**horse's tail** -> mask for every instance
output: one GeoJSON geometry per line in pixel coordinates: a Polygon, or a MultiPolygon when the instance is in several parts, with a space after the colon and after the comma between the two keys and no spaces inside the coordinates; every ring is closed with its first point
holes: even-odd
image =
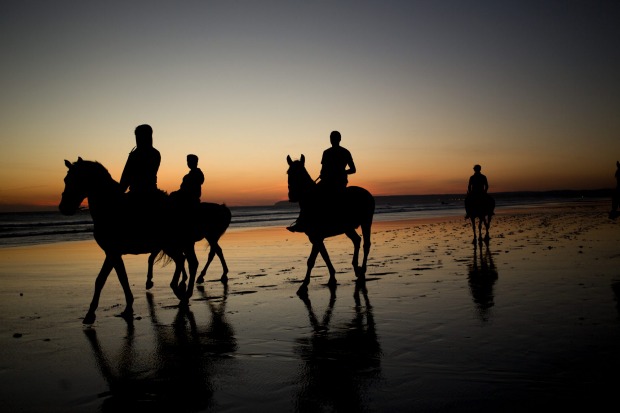
{"type": "Polygon", "coordinates": [[[203,223],[203,237],[209,242],[213,241],[216,242],[222,237],[230,225],[232,216],[230,209],[225,204],[205,203],[201,203],[201,212],[203,223]]]}
{"type": "Polygon", "coordinates": [[[159,264],[163,267],[164,267],[169,264],[172,260],[172,258],[164,252],[163,248],[162,250],[160,250],[156,257],[154,261],[154,264],[159,264]]]}

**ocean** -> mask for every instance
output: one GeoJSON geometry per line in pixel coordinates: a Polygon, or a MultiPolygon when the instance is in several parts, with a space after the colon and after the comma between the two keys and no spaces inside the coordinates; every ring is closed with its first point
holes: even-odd
{"type": "MultiPolygon", "coordinates": [[[[93,237],[93,223],[88,210],[82,210],[72,216],[65,216],[57,211],[0,213],[0,248],[32,245],[61,242],[89,240],[93,237]]],[[[418,196],[388,196],[376,197],[376,207],[374,221],[387,221],[464,215],[464,195],[420,195],[418,196]]],[[[230,229],[260,227],[288,226],[297,218],[299,210],[297,204],[283,201],[270,206],[246,206],[230,207],[232,215],[230,229]]],[[[512,193],[494,194],[497,209],[512,207],[526,207],[535,205],[584,201],[584,196],[574,192],[550,193],[512,193]]]]}

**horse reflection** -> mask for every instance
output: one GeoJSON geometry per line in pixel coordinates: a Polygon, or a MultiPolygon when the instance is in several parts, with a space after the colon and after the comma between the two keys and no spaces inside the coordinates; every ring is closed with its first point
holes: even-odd
{"type": "Polygon", "coordinates": [[[236,351],[236,341],[232,329],[221,315],[224,311],[222,306],[216,311],[212,311],[212,319],[208,328],[204,332],[198,327],[193,313],[181,305],[171,325],[159,321],[152,294],[147,293],[147,300],[155,339],[154,354],[139,354],[135,348],[134,330],[132,322],[127,323],[127,333],[119,356],[113,357],[106,353],[98,340],[96,330],[88,328],[85,333],[89,341],[98,367],[110,390],[101,394],[104,398],[101,408],[102,412],[135,411],[201,411],[213,408],[214,382],[219,371],[230,371],[228,364],[234,361],[228,357],[221,357],[222,354],[236,351]]]}
{"type": "Polygon", "coordinates": [[[355,306],[355,313],[351,322],[335,326],[330,326],[336,299],[336,287],[330,288],[330,298],[328,306],[321,320],[317,318],[307,294],[300,296],[306,307],[313,331],[310,337],[298,339],[295,351],[303,361],[300,380],[300,387],[297,397],[296,411],[365,411],[367,406],[365,397],[366,391],[381,377],[381,350],[371,307],[364,282],[358,281],[354,292],[355,306]],[[363,298],[363,304],[360,298],[360,293],[363,298]]]}
{"type": "Polygon", "coordinates": [[[233,327],[226,319],[226,305],[228,294],[228,287],[225,283],[222,297],[209,297],[206,292],[204,286],[198,286],[197,290],[201,293],[202,299],[206,301],[211,314],[211,319],[205,331],[200,333],[201,336],[204,340],[204,344],[205,348],[209,353],[217,355],[225,355],[230,353],[234,353],[237,349],[237,344],[233,327]]]}
{"type": "Polygon", "coordinates": [[[483,242],[478,244],[474,242],[473,258],[469,268],[468,281],[473,300],[476,305],[477,314],[480,320],[484,322],[488,321],[490,316],[490,310],[494,305],[494,295],[493,291],[494,285],[498,278],[498,273],[494,263],[492,254],[489,249],[489,243],[485,242],[485,249],[483,252],[483,242]]]}

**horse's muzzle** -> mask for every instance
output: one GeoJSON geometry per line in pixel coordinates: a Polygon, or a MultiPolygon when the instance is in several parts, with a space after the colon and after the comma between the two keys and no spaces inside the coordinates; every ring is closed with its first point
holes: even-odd
{"type": "Polygon", "coordinates": [[[69,215],[74,215],[78,209],[79,205],[77,207],[70,205],[65,201],[63,200],[62,199],[58,207],[60,212],[64,215],[71,216],[69,215]]]}

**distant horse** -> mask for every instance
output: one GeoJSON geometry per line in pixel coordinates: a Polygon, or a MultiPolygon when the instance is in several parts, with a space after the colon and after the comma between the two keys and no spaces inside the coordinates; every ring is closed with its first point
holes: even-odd
{"type": "MultiPolygon", "coordinates": [[[[197,284],[202,284],[207,271],[215,256],[217,255],[221,263],[223,270],[220,280],[222,283],[226,283],[228,279],[227,275],[229,271],[221,248],[218,243],[219,239],[224,234],[231,222],[231,211],[227,206],[213,203],[203,203],[200,204],[201,216],[205,218],[204,234],[201,234],[208,242],[210,249],[207,261],[204,267],[196,281],[197,284]]],[[[152,252],[148,259],[148,268],[146,285],[146,289],[152,288],[153,284],[153,267],[160,252],[152,252]]],[[[183,277],[185,280],[186,274],[183,270],[183,277]]]]}
{"type": "Polygon", "coordinates": [[[305,277],[297,293],[304,294],[310,281],[310,275],[318,254],[320,253],[329,271],[329,277],[328,285],[332,286],[336,285],[335,270],[328,255],[324,242],[325,238],[337,235],[344,234],[350,238],[354,246],[354,252],[352,262],[356,277],[363,280],[365,277],[367,260],[371,243],[371,229],[375,206],[374,198],[367,190],[355,186],[347,187],[343,199],[339,202],[343,205],[329,205],[325,196],[318,190],[318,186],[310,176],[305,167],[305,158],[303,154],[299,160],[294,161],[287,155],[288,173],[289,202],[299,202],[301,210],[305,212],[308,220],[305,232],[312,244],[312,249],[307,262],[307,269],[305,277]],[[361,224],[364,255],[362,265],[358,267],[358,262],[361,239],[356,230],[361,224]]]}
{"type": "Polygon", "coordinates": [[[490,239],[489,230],[492,217],[494,214],[495,202],[494,198],[487,194],[477,197],[472,197],[469,194],[470,199],[466,201],[466,211],[471,221],[474,238],[472,242],[474,243],[477,241],[482,242],[483,239],[481,229],[483,224],[484,224],[486,232],[484,240],[488,241],[490,239]],[[477,235],[475,222],[478,217],[478,238],[477,235]]]}
{"type": "Polygon", "coordinates": [[[64,180],[65,188],[58,208],[65,216],[74,214],[84,199],[88,198],[89,208],[94,224],[94,238],[105,253],[106,257],[95,283],[95,291],[88,311],[83,321],[84,324],[92,324],[96,317],[95,313],[103,287],[110,272],[114,268],[123,289],[127,306],[120,316],[131,317],[133,313],[133,298],[122,256],[126,254],[141,254],[161,251],[175,262],[175,271],[170,285],[182,304],[186,304],[192,294],[198,263],[194,249],[194,243],[202,238],[204,223],[199,214],[193,228],[178,224],[184,220],[166,208],[167,196],[162,192],[154,195],[147,211],[132,211],[126,195],[122,193],[118,184],[100,163],[79,159],[73,164],[65,160],[68,172],[64,180]],[[185,282],[179,283],[179,277],[184,270],[185,260],[188,262],[189,282],[186,287],[185,282]]]}

